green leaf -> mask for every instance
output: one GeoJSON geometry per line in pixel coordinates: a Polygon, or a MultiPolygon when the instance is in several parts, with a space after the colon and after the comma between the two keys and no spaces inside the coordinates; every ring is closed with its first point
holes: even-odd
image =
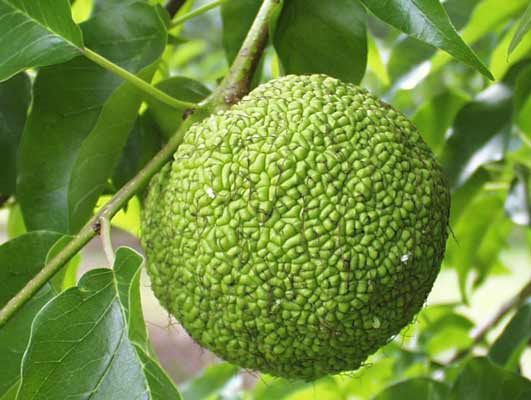
{"type": "Polygon", "coordinates": [[[531,29],[531,2],[530,2],[524,14],[521,19],[518,29],[515,34],[511,42],[508,50],[508,54],[512,53],[520,43],[524,37],[531,29]]]}
{"type": "Polygon", "coordinates": [[[80,29],[73,21],[71,16],[69,0],[0,0],[0,82],[27,68],[44,66],[64,62],[80,54],[78,49],[84,46],[80,29]]]}
{"type": "Polygon", "coordinates": [[[280,400],[284,399],[297,392],[308,388],[309,387],[313,387],[314,383],[313,382],[297,381],[273,377],[266,375],[262,375],[253,391],[253,400],[269,400],[271,399],[280,400]]]}
{"type": "Polygon", "coordinates": [[[489,162],[500,160],[505,153],[511,129],[513,107],[512,102],[513,91],[507,85],[500,83],[491,86],[481,93],[472,101],[467,104],[460,110],[455,119],[450,136],[441,155],[441,162],[448,175],[451,187],[455,190],[466,182],[478,168],[489,162]]]}
{"type": "Polygon", "coordinates": [[[513,36],[516,31],[516,25],[511,29],[505,33],[502,40],[498,42],[497,46],[491,54],[490,65],[490,69],[496,78],[498,79],[502,78],[513,65],[520,61],[529,57],[529,52],[531,49],[531,35],[524,37],[517,49],[508,56],[508,50],[513,36]]]}
{"type": "Polygon", "coordinates": [[[458,225],[452,226],[454,234],[454,238],[448,241],[445,259],[445,263],[457,270],[459,286],[463,300],[467,302],[467,279],[471,271],[478,267],[478,255],[483,241],[488,234],[489,230],[499,228],[496,224],[499,218],[503,217],[503,200],[499,195],[491,193],[483,193],[473,200],[469,202],[468,206],[459,219],[458,225]],[[469,222],[474,220],[474,224],[469,222]]]}
{"type": "Polygon", "coordinates": [[[137,174],[160,149],[162,145],[162,135],[159,128],[150,115],[145,113],[138,117],[122,153],[121,157],[113,173],[112,180],[115,189],[118,190],[137,174]]]}
{"type": "MultiPolygon", "coordinates": [[[[462,38],[471,45],[475,43],[489,33],[494,32],[497,28],[505,23],[511,18],[523,10],[527,4],[528,0],[512,0],[503,4],[501,8],[499,0],[482,0],[474,10],[469,22],[462,31],[462,38]]],[[[439,53],[431,60],[432,66],[432,72],[438,71],[444,65],[452,59],[448,54],[439,53]]]]}
{"type": "Polygon", "coordinates": [[[389,387],[372,399],[375,400],[407,400],[411,399],[434,400],[446,400],[450,390],[446,384],[427,378],[416,378],[400,382],[389,387]]]}
{"type": "MultiPolygon", "coordinates": [[[[402,82],[407,82],[407,78],[416,74],[425,65],[420,65],[426,61],[434,54],[436,50],[433,46],[415,38],[406,36],[399,38],[392,48],[388,64],[389,72],[394,81],[403,78],[396,83],[399,87],[402,82]]],[[[472,11],[480,0],[448,0],[442,4],[447,12],[456,29],[463,27],[468,21],[472,11]]]]}
{"type": "Polygon", "coordinates": [[[465,367],[457,379],[450,393],[449,400],[505,400],[509,399],[514,400],[528,400],[531,396],[531,381],[521,376],[514,374],[494,365],[487,358],[481,357],[471,359],[466,363],[465,367]]]}
{"type": "Polygon", "coordinates": [[[442,353],[451,349],[455,349],[460,350],[468,347],[472,344],[472,340],[470,336],[470,330],[474,327],[474,323],[464,316],[454,312],[450,312],[428,323],[425,329],[423,329],[418,338],[418,346],[434,358],[442,353]]]}
{"type": "Polygon", "coordinates": [[[9,239],[13,239],[27,232],[23,219],[19,204],[15,204],[11,207],[10,207],[7,225],[7,234],[9,239]]]}
{"type": "Polygon", "coordinates": [[[448,90],[439,94],[421,106],[413,116],[412,121],[417,127],[425,141],[436,154],[439,153],[444,143],[446,133],[452,124],[458,112],[468,99],[465,94],[452,90],[448,90]]]}
{"type": "Polygon", "coordinates": [[[0,307],[3,307],[43,266],[49,250],[63,235],[59,233],[44,231],[35,231],[23,235],[0,245],[0,307]]]}
{"type": "Polygon", "coordinates": [[[475,68],[492,80],[492,75],[485,65],[460,37],[451,22],[444,8],[438,0],[392,0],[384,2],[377,0],[362,0],[365,5],[379,18],[407,34],[426,43],[445,51],[461,61],[475,68]]]}
{"type": "MultiPolygon", "coordinates": [[[[0,307],[6,304],[42,267],[50,250],[62,235],[51,232],[31,232],[8,242],[0,246],[0,307]]],[[[26,303],[0,330],[0,399],[6,400],[14,397],[20,374],[20,363],[30,335],[30,327],[35,315],[43,305],[56,295],[57,291],[50,284],[46,284],[43,288],[26,303]]]]}
{"type": "Polygon", "coordinates": [[[140,296],[140,277],[141,271],[140,266],[142,266],[144,261],[142,256],[131,249],[125,248],[120,248],[116,253],[116,260],[114,266],[116,288],[127,324],[129,333],[129,339],[134,342],[140,345],[145,349],[148,349],[148,336],[142,312],[142,308],[140,296]]]}
{"type": "Polygon", "coordinates": [[[23,73],[15,76],[4,82],[0,83],[0,194],[5,195],[11,195],[15,193],[16,170],[16,156],[20,140],[26,119],[27,112],[31,99],[31,85],[29,77],[23,73]]]}
{"type": "MultiPolygon", "coordinates": [[[[204,99],[210,94],[210,90],[199,82],[189,78],[176,76],[157,83],[157,88],[174,97],[183,100],[193,102],[199,102],[204,99]]],[[[171,137],[177,130],[183,120],[184,109],[179,109],[173,108],[155,99],[148,99],[148,112],[160,127],[164,136],[167,138],[171,137]]]]}
{"type": "Polygon", "coordinates": [[[338,0],[334,1],[308,0],[292,0],[285,2],[277,24],[273,42],[285,71],[290,74],[323,73],[348,82],[359,83],[365,72],[367,61],[367,18],[365,10],[358,0],[338,0]]]}
{"type": "Polygon", "coordinates": [[[253,22],[262,2],[261,0],[233,0],[222,3],[221,12],[223,27],[223,44],[229,65],[234,60],[245,38],[247,33],[253,22]]]}
{"type": "Polygon", "coordinates": [[[221,363],[207,368],[202,372],[200,376],[196,378],[188,384],[183,387],[182,394],[184,400],[199,400],[206,399],[217,392],[227,384],[233,377],[237,375],[239,371],[239,367],[226,363],[221,363]]]}
{"type": "Polygon", "coordinates": [[[155,360],[150,357],[143,345],[135,342],[136,330],[130,321],[142,314],[139,308],[138,279],[143,258],[131,249],[121,248],[116,253],[115,270],[99,269],[90,271],[82,277],[78,287],[67,290],[48,303],[38,314],[33,323],[31,337],[23,359],[21,381],[17,398],[21,400],[77,397],[116,398],[180,399],[179,393],[155,360]]]}
{"type": "MultiPolygon", "coordinates": [[[[121,79],[83,57],[79,57],[67,63],[41,69],[34,85],[34,103],[23,135],[20,152],[17,193],[28,229],[32,230],[44,228],[75,234],[88,219],[120,156],[129,134],[134,125],[143,95],[129,83],[123,83],[121,79]]],[[[122,7],[114,7],[100,13],[82,25],[87,45],[132,73],[137,73],[144,78],[150,77],[166,43],[166,31],[157,11],[146,3],[136,2],[122,7]]]]}
{"type": "Polygon", "coordinates": [[[489,352],[489,358],[494,362],[506,368],[516,372],[519,367],[519,360],[531,337],[531,301],[527,301],[524,305],[521,306],[500,335],[493,344],[489,352]]]}
{"type": "Polygon", "coordinates": [[[20,364],[30,336],[30,330],[33,319],[40,309],[57,294],[51,285],[46,285],[36,294],[0,329],[0,400],[15,399],[15,395],[18,387],[20,376],[20,364]]]}

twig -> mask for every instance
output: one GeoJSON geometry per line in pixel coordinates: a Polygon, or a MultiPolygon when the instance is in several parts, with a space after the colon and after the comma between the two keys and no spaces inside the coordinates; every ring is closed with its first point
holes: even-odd
{"type": "Polygon", "coordinates": [[[173,18],[186,2],[186,0],[169,0],[165,7],[167,11],[171,18],[173,18]]]}
{"type": "Polygon", "coordinates": [[[30,280],[0,311],[0,327],[4,325],[14,313],[18,310],[82,248],[90,240],[97,234],[100,219],[105,217],[108,221],[124,206],[131,197],[145,186],[153,175],[170,159],[180,144],[185,133],[191,125],[202,120],[215,111],[226,109],[231,102],[226,101],[226,96],[232,95],[231,99],[242,97],[245,93],[261,55],[266,43],[269,19],[275,8],[279,4],[279,0],[264,0],[259,12],[238,55],[222,83],[207,100],[199,105],[195,112],[190,115],[181,125],[178,131],[163,148],[136,176],[120,189],[106,205],[81,229],[79,233],[30,280]]]}
{"type": "Polygon", "coordinates": [[[448,362],[448,364],[456,362],[467,354],[477,345],[482,342],[488,333],[499,324],[502,319],[510,312],[523,304],[531,294],[531,279],[514,297],[501,306],[495,315],[491,319],[472,334],[472,344],[471,346],[456,353],[448,362]]]}
{"type": "Polygon", "coordinates": [[[174,27],[184,23],[185,22],[212,9],[219,6],[227,0],[216,0],[203,6],[197,8],[177,18],[172,22],[172,26],[174,27]]]}
{"type": "Polygon", "coordinates": [[[99,233],[103,250],[106,256],[108,262],[111,267],[114,265],[115,258],[115,254],[113,249],[111,235],[111,224],[109,219],[103,216],[101,216],[98,221],[99,227],[99,233]]]}

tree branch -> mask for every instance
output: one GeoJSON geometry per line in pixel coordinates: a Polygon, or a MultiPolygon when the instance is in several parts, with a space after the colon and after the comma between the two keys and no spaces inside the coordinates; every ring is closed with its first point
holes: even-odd
{"type": "Polygon", "coordinates": [[[264,0],[256,18],[238,55],[222,83],[209,98],[199,105],[195,112],[184,121],[176,133],[152,160],[131,180],[118,191],[113,197],[80,231],[59,253],[55,256],[0,310],[0,327],[4,325],[15,312],[19,309],[81,249],[99,232],[102,217],[109,220],[138,192],[146,185],[154,174],[160,170],[173,155],[182,141],[185,133],[191,125],[202,120],[215,111],[226,109],[247,93],[251,79],[267,42],[267,34],[269,27],[269,21],[280,0],[264,0]]]}
{"type": "Polygon", "coordinates": [[[472,336],[473,341],[471,346],[456,353],[448,362],[448,364],[454,363],[462,358],[471,351],[474,347],[482,342],[490,331],[497,326],[506,315],[513,310],[519,308],[527,299],[531,294],[531,279],[516,295],[500,307],[496,314],[493,315],[491,319],[473,333],[472,336]]]}
{"type": "Polygon", "coordinates": [[[217,98],[216,102],[220,104],[224,103],[227,108],[236,103],[245,95],[249,92],[251,82],[263,52],[267,44],[269,29],[269,22],[275,12],[280,5],[280,0],[264,0],[245,40],[231,68],[220,85],[219,89],[214,93],[213,97],[217,98]]]}
{"type": "Polygon", "coordinates": [[[186,0],[169,0],[165,7],[171,18],[173,18],[186,2],[186,0]]]}

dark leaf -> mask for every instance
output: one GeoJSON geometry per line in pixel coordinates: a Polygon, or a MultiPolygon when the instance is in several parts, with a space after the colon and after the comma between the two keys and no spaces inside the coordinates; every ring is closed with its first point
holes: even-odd
{"type": "Polygon", "coordinates": [[[509,399],[514,400],[527,400],[531,398],[531,381],[519,375],[514,374],[494,365],[487,358],[481,357],[470,359],[466,364],[464,369],[458,377],[450,393],[449,400],[505,400],[509,399]]]}
{"type": "Polygon", "coordinates": [[[11,78],[4,82],[0,83],[0,194],[5,195],[11,195],[15,193],[16,171],[16,156],[20,140],[26,119],[27,112],[31,99],[31,84],[29,78],[26,74],[22,73],[11,78]]]}
{"type": "Polygon", "coordinates": [[[512,91],[507,85],[500,83],[489,87],[461,109],[455,119],[450,136],[441,155],[441,161],[447,172],[451,185],[454,190],[466,182],[478,168],[487,163],[501,159],[506,150],[511,128],[511,121],[513,109],[512,104],[512,91]]]}
{"type": "Polygon", "coordinates": [[[485,65],[460,37],[451,22],[444,8],[438,0],[392,0],[383,2],[379,0],[362,0],[365,5],[379,18],[407,34],[426,43],[445,51],[461,61],[475,68],[492,80],[492,75],[485,65]]]}
{"type": "MultiPolygon", "coordinates": [[[[77,232],[88,219],[116,164],[136,119],[143,95],[131,85],[84,58],[80,57],[61,65],[44,68],[40,71],[34,86],[34,103],[22,138],[17,193],[28,229],[33,230],[45,227],[62,232],[77,232]]],[[[87,45],[131,72],[140,74],[142,78],[149,78],[164,48],[166,40],[165,28],[156,10],[144,2],[136,2],[127,6],[111,8],[82,25],[87,45]]]]}
{"type": "Polygon", "coordinates": [[[317,0],[292,0],[285,3],[278,21],[274,38],[274,44],[286,73],[294,74],[323,73],[345,81],[357,83],[362,79],[365,72],[367,61],[367,38],[366,34],[367,18],[364,7],[356,0],[321,1],[317,0]]]}
{"type": "Polygon", "coordinates": [[[389,387],[372,399],[375,400],[407,400],[411,399],[434,400],[446,400],[450,389],[446,384],[427,378],[416,378],[400,382],[389,387]]]}
{"type": "Polygon", "coordinates": [[[492,346],[489,352],[489,358],[496,363],[510,370],[517,371],[520,358],[528,343],[531,337],[531,302],[530,300],[518,309],[516,313],[492,346]]]}
{"type": "Polygon", "coordinates": [[[43,231],[35,231],[18,237],[1,245],[0,246],[0,307],[4,306],[44,265],[48,252],[55,242],[61,238],[62,234],[53,232],[43,231]]]}
{"type": "MultiPolygon", "coordinates": [[[[0,307],[6,304],[8,300],[16,294],[44,265],[47,255],[56,242],[61,238],[61,234],[50,232],[33,232],[19,237],[0,246],[0,307]]],[[[34,317],[43,305],[55,296],[57,292],[51,284],[47,284],[24,305],[0,330],[0,399],[14,398],[19,379],[20,369],[20,363],[30,335],[30,328],[34,317]],[[7,393],[13,394],[12,398],[7,393]]]]}
{"type": "Polygon", "coordinates": [[[7,79],[18,72],[31,67],[39,67],[64,62],[80,54],[78,48],[83,47],[83,41],[80,29],[73,21],[71,16],[69,0],[0,0],[0,81],[7,79]]]}
{"type": "Polygon", "coordinates": [[[221,12],[223,27],[223,44],[229,65],[233,61],[237,54],[255,17],[262,2],[261,0],[233,0],[222,3],[221,12]]]}
{"type": "Polygon", "coordinates": [[[142,114],[136,121],[132,131],[130,134],[120,159],[114,171],[112,179],[115,189],[118,190],[138,173],[153,156],[160,150],[162,143],[162,137],[158,126],[148,114],[142,114]]]}

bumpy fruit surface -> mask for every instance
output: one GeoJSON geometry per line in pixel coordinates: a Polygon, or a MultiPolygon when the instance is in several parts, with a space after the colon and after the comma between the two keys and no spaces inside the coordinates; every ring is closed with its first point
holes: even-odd
{"type": "Polygon", "coordinates": [[[197,342],[238,366],[291,378],[313,379],[325,374],[357,369],[366,358],[406,326],[423,305],[441,265],[446,242],[450,198],[445,176],[414,126],[402,115],[361,88],[321,75],[284,77],[261,85],[230,110],[214,115],[191,128],[171,162],[152,181],[143,218],[143,240],[154,291],[160,301],[182,324],[197,342]]]}

